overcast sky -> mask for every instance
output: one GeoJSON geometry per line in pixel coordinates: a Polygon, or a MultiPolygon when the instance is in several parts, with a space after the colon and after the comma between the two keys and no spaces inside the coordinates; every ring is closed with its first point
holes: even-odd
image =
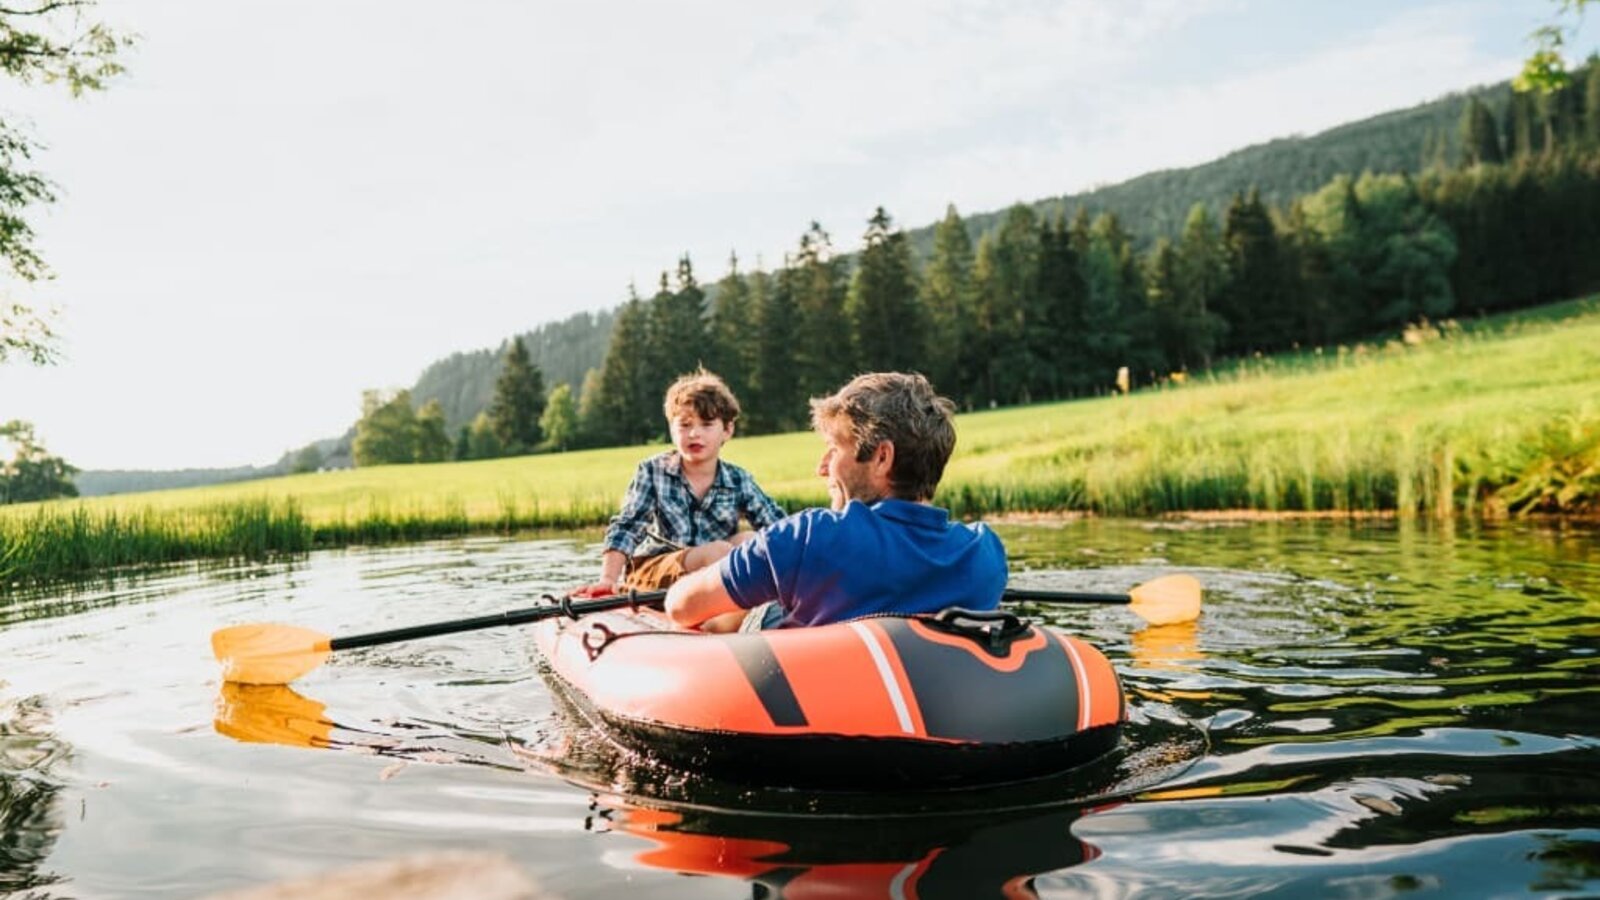
{"type": "MultiPolygon", "coordinates": [[[[107,92],[73,101],[57,88],[0,83],[0,114],[45,144],[34,163],[59,185],[60,202],[31,215],[56,280],[39,288],[0,287],[36,305],[58,307],[65,360],[43,370],[15,362],[0,369],[0,419],[32,420],[45,446],[81,468],[185,468],[269,463],[288,449],[340,433],[357,418],[363,388],[409,386],[430,362],[581,311],[609,308],[689,252],[705,282],[722,276],[729,253],[775,263],[815,218],[850,251],[879,203],[908,228],[933,222],[951,202],[966,214],[1121,180],[1153,169],[1192,165],[1273,137],[1302,134],[1511,76],[1555,3],[1225,0],[1086,0],[1082,2],[610,3],[115,0],[100,7],[107,22],[140,36],[123,76],[107,92]]],[[[1592,48],[1590,21],[1578,46],[1592,48]]]]}

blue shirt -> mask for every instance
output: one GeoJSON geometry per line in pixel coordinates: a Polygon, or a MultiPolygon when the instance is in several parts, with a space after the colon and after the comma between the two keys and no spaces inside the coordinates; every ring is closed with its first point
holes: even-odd
{"type": "Polygon", "coordinates": [[[940,507],[889,498],[870,505],[851,500],[841,512],[810,508],[761,531],[719,562],[721,581],[736,604],[747,609],[775,600],[785,611],[782,627],[819,625],[879,613],[911,614],[935,612],[953,605],[981,611],[997,607],[1008,580],[1005,553],[1000,539],[984,524],[950,523],[948,512],[940,507]]]}
{"type": "Polygon", "coordinates": [[[604,549],[617,550],[629,556],[646,556],[729,538],[737,532],[741,515],[759,530],[782,519],[784,512],[762,491],[748,471],[719,459],[712,483],[703,497],[696,498],[682,470],[682,457],[677,451],[667,451],[641,461],[626,491],[620,512],[612,519],[604,539],[604,549]]]}

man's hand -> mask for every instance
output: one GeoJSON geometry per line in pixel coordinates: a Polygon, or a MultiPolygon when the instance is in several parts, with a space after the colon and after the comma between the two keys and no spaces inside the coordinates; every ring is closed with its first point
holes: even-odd
{"type": "Polygon", "coordinates": [[[614,595],[617,591],[615,583],[602,581],[584,585],[572,591],[569,595],[575,599],[594,599],[614,595]]]}

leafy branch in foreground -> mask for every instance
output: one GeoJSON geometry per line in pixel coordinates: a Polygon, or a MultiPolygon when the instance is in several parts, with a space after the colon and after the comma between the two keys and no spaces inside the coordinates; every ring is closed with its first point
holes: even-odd
{"type": "MultiPolygon", "coordinates": [[[[64,84],[72,96],[103,89],[111,79],[124,71],[117,55],[132,44],[132,38],[84,17],[95,5],[94,0],[9,0],[0,6],[0,73],[22,83],[64,84]]],[[[50,276],[50,270],[33,246],[35,236],[24,215],[31,206],[51,203],[56,199],[46,178],[30,168],[32,153],[39,145],[28,135],[0,118],[0,269],[28,283],[50,276]]],[[[0,364],[15,353],[38,365],[55,359],[54,335],[44,318],[19,300],[0,297],[0,364]]]]}

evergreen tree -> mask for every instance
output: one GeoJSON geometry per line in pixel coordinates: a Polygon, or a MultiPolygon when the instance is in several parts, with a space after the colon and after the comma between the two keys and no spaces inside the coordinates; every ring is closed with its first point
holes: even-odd
{"type": "Polygon", "coordinates": [[[1293,341],[1293,322],[1292,299],[1287,295],[1281,256],[1273,222],[1257,191],[1252,189],[1248,195],[1236,194],[1226,213],[1222,235],[1228,250],[1230,281],[1217,310],[1229,323],[1228,347],[1236,352],[1268,352],[1286,347],[1293,341]]]}
{"type": "Polygon", "coordinates": [[[1054,222],[1045,226],[1041,232],[1039,287],[1042,320],[1041,327],[1031,329],[1032,356],[1045,362],[1043,373],[1047,380],[1039,387],[1044,396],[1055,398],[1093,389],[1083,364],[1084,356],[1083,325],[1087,289],[1072,234],[1064,218],[1059,213],[1054,222]]]}
{"type": "Polygon", "coordinates": [[[452,458],[457,461],[463,461],[472,459],[471,426],[463,424],[458,430],[452,451],[452,458]]]}
{"type": "Polygon", "coordinates": [[[1490,108],[1474,95],[1463,110],[1460,126],[1463,165],[1498,164],[1503,160],[1498,127],[1490,108]]]}
{"type": "Polygon", "coordinates": [[[1043,328],[1047,320],[1039,288],[1041,245],[1036,213],[1029,205],[1018,203],[1011,207],[992,241],[981,242],[976,270],[978,321],[986,336],[987,348],[982,358],[986,399],[1002,403],[1026,402],[1049,390],[1050,376],[1039,372],[1048,362],[1034,357],[1034,331],[1043,328]]]}
{"type": "Polygon", "coordinates": [[[1286,287],[1290,295],[1297,298],[1295,332],[1297,339],[1309,345],[1325,345],[1346,337],[1352,324],[1344,309],[1336,303],[1333,291],[1333,264],[1327,244],[1308,217],[1303,199],[1297,198],[1291,205],[1284,221],[1281,244],[1285,259],[1286,287]]]}
{"type": "Polygon", "coordinates": [[[1172,361],[1180,365],[1196,365],[1208,367],[1229,326],[1217,309],[1229,285],[1227,249],[1216,223],[1204,203],[1196,203],[1190,210],[1175,252],[1176,279],[1174,300],[1183,339],[1172,361]]]}
{"type": "Polygon", "coordinates": [[[578,430],[578,416],[570,385],[563,383],[555,386],[549,393],[545,410],[540,423],[547,445],[556,451],[564,452],[575,442],[578,430]]]}
{"type": "Polygon", "coordinates": [[[1583,146],[1592,151],[1600,148],[1600,58],[1592,57],[1586,66],[1583,81],[1584,88],[1581,142],[1583,146]]]}
{"type": "Polygon", "coordinates": [[[794,356],[801,396],[822,395],[836,390],[854,374],[849,341],[849,323],[843,308],[848,288],[843,260],[834,255],[829,235],[816,221],[800,239],[798,253],[788,273],[797,320],[792,339],[795,344],[794,356]]]}
{"type": "Polygon", "coordinates": [[[1504,122],[1506,136],[1503,143],[1506,159],[1524,159],[1536,155],[1539,149],[1536,144],[1536,111],[1534,99],[1526,93],[1516,92],[1510,96],[1504,122]]]}
{"type": "Polygon", "coordinates": [[[496,383],[495,395],[487,411],[498,439],[508,456],[533,452],[541,437],[539,421],[545,407],[545,394],[542,373],[532,364],[522,338],[513,340],[505,356],[501,373],[496,383]]]}
{"type": "MultiPolygon", "coordinates": [[[[788,431],[799,427],[804,423],[805,397],[796,362],[796,335],[800,318],[794,299],[797,274],[787,258],[774,276],[758,270],[751,276],[752,304],[756,312],[757,353],[751,374],[751,398],[744,405],[752,432],[788,431]]],[[[829,339],[836,343],[840,337],[836,335],[829,339]]]]}
{"type": "Polygon", "coordinates": [[[728,272],[718,283],[708,328],[708,358],[712,370],[718,373],[736,397],[748,398],[758,347],[756,335],[754,300],[749,282],[740,272],[737,255],[730,255],[728,272]]]}
{"type": "Polygon", "coordinates": [[[929,333],[926,374],[938,390],[971,406],[973,381],[962,370],[961,349],[970,338],[974,308],[974,251],[966,226],[953,204],[935,229],[932,257],[927,267],[922,287],[922,305],[927,312],[929,333]]]}
{"type": "Polygon", "coordinates": [[[846,313],[851,327],[857,368],[865,370],[911,371],[924,365],[924,313],[917,300],[916,275],[909,245],[902,230],[892,230],[890,216],[879,206],[869,222],[865,243],[846,301],[846,313]]]}
{"type": "Polygon", "coordinates": [[[649,379],[655,392],[664,392],[667,386],[681,375],[695,371],[703,365],[707,348],[704,293],[695,278],[689,257],[685,254],[678,262],[675,289],[669,289],[667,275],[663,273],[659,291],[651,302],[651,324],[648,343],[649,379]]]}
{"type": "Polygon", "coordinates": [[[1155,353],[1156,337],[1148,316],[1148,303],[1130,238],[1114,214],[1107,212],[1098,215],[1090,229],[1088,249],[1084,257],[1083,273],[1087,289],[1084,322],[1085,352],[1092,389],[1104,388],[1113,384],[1118,369],[1126,366],[1133,372],[1150,372],[1162,365],[1155,353]]]}
{"type": "Polygon", "coordinates": [[[655,395],[665,387],[656,387],[646,360],[650,338],[650,311],[630,285],[630,298],[619,311],[600,373],[593,390],[586,388],[583,401],[588,413],[580,418],[583,431],[600,446],[643,443],[659,435],[661,428],[655,395]]]}

